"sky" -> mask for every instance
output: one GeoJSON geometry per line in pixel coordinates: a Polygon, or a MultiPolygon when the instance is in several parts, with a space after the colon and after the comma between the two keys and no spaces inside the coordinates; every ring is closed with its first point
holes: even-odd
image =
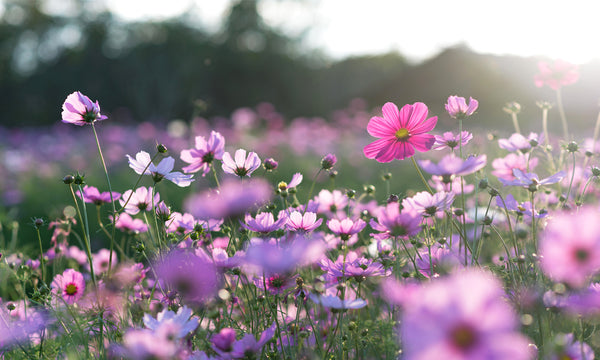
{"type": "MultiPolygon", "coordinates": [[[[261,0],[260,11],[267,23],[291,35],[307,30],[305,46],[321,49],[334,59],[357,55],[374,54],[397,51],[414,61],[421,61],[433,56],[446,47],[463,44],[477,52],[501,55],[540,56],[552,59],[561,59],[580,64],[600,57],[599,35],[600,31],[600,3],[592,0],[452,0],[368,0],[261,0]]],[[[104,0],[117,15],[126,20],[161,19],[188,11],[195,5],[194,11],[208,29],[217,31],[231,0],[104,0]]]]}

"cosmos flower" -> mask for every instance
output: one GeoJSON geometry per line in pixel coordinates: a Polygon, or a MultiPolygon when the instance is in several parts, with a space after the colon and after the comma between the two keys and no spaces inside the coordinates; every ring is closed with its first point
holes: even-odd
{"type": "Polygon", "coordinates": [[[579,210],[577,214],[561,213],[554,215],[541,235],[539,241],[539,252],[541,256],[541,267],[545,274],[555,281],[565,282],[574,287],[582,287],[590,277],[596,274],[600,269],[600,224],[598,220],[599,214],[596,209],[584,207],[579,210]]]}
{"type": "Polygon", "coordinates": [[[225,139],[221,134],[213,130],[207,142],[203,136],[197,136],[195,139],[195,149],[190,149],[182,150],[180,156],[182,161],[191,164],[181,169],[186,173],[194,173],[202,170],[202,176],[205,176],[210,170],[213,160],[221,160],[224,153],[225,139]]]}
{"type": "Polygon", "coordinates": [[[160,201],[160,195],[157,193],[154,194],[154,201],[152,198],[152,187],[138,187],[135,191],[129,190],[125,191],[119,201],[124,208],[125,212],[131,215],[135,215],[141,211],[150,211],[153,205],[156,206],[160,201]]]}
{"type": "Polygon", "coordinates": [[[98,101],[92,102],[89,98],[78,91],[77,91],[70,94],[66,99],[62,107],[62,123],[68,123],[80,126],[91,124],[95,122],[107,119],[107,117],[100,114],[100,107],[98,101]]]}
{"type": "Polygon", "coordinates": [[[198,317],[192,317],[192,310],[184,305],[176,313],[167,309],[162,310],[155,318],[148,314],[144,314],[143,321],[145,326],[149,329],[156,331],[162,326],[168,324],[172,324],[176,326],[177,330],[175,334],[175,338],[180,339],[184,337],[196,329],[199,323],[198,317]]]}
{"type": "Polygon", "coordinates": [[[236,175],[241,178],[245,176],[249,177],[255,170],[259,168],[261,164],[261,160],[255,152],[250,152],[248,155],[245,149],[238,149],[235,153],[235,161],[228,152],[225,152],[222,157],[223,165],[222,164],[223,171],[229,174],[236,175]]]}
{"type": "Polygon", "coordinates": [[[492,166],[494,169],[491,173],[500,179],[509,180],[515,179],[513,173],[513,169],[518,169],[524,172],[528,169],[531,171],[537,166],[538,162],[538,158],[534,157],[528,157],[527,155],[521,154],[512,153],[502,158],[497,158],[492,162],[492,166]]]}
{"type": "Polygon", "coordinates": [[[547,178],[540,180],[537,174],[533,173],[525,173],[516,167],[515,169],[513,169],[514,180],[507,180],[500,178],[499,179],[502,184],[506,186],[521,186],[527,188],[531,191],[535,191],[539,186],[544,185],[548,185],[556,183],[562,180],[566,175],[566,171],[560,171],[553,175],[547,178]]]}
{"type": "Polygon", "coordinates": [[[263,234],[267,234],[271,232],[275,231],[281,228],[285,225],[287,219],[284,217],[280,217],[276,222],[272,213],[266,212],[262,213],[258,213],[254,219],[250,214],[246,214],[245,223],[241,223],[242,227],[248,230],[256,232],[263,234]]]}
{"type": "Polygon", "coordinates": [[[463,131],[459,134],[455,135],[451,132],[446,132],[441,136],[435,134],[435,142],[432,148],[434,150],[442,150],[448,148],[453,150],[460,145],[464,146],[474,137],[471,133],[467,131],[463,131]]]}
{"type": "Polygon", "coordinates": [[[507,139],[499,139],[498,144],[500,148],[513,152],[517,152],[518,151],[524,154],[530,151],[532,147],[531,141],[534,141],[534,143],[539,143],[538,135],[534,133],[530,133],[527,138],[519,133],[514,133],[507,139]]]}
{"type": "Polygon", "coordinates": [[[324,219],[317,219],[317,215],[312,212],[306,212],[303,214],[298,211],[293,211],[288,217],[286,222],[287,228],[291,231],[309,232],[312,231],[320,226],[323,220],[324,219]]]}
{"type": "Polygon", "coordinates": [[[310,293],[308,296],[312,301],[324,307],[335,309],[343,310],[350,309],[359,309],[365,307],[368,303],[363,299],[358,298],[356,299],[342,299],[334,295],[321,295],[310,293]]]}
{"type": "Polygon", "coordinates": [[[136,155],[135,159],[128,155],[126,155],[129,161],[129,165],[137,174],[144,175],[151,175],[155,183],[161,181],[163,178],[171,181],[181,187],[188,187],[194,180],[192,175],[186,175],[180,172],[173,172],[174,164],[175,160],[171,157],[164,158],[156,167],[151,161],[150,154],[144,151],[140,151],[136,155]]]}
{"type": "Polygon", "coordinates": [[[561,86],[570,85],[576,82],[579,78],[579,72],[577,66],[562,60],[557,60],[552,64],[542,61],[538,63],[539,73],[535,75],[534,79],[536,87],[541,87],[545,85],[549,86],[552,90],[558,90],[561,86]]]}
{"type": "Polygon", "coordinates": [[[364,229],[367,223],[361,219],[354,220],[348,218],[340,220],[336,219],[330,219],[327,223],[327,225],[331,231],[335,234],[339,236],[345,241],[349,239],[353,235],[358,233],[364,229]]]}
{"type": "Polygon", "coordinates": [[[405,238],[416,235],[420,232],[421,228],[420,224],[422,219],[422,216],[412,209],[404,209],[400,210],[400,205],[396,202],[392,202],[381,208],[377,216],[377,222],[373,219],[370,220],[370,226],[375,230],[381,233],[370,234],[379,240],[397,236],[405,238]]]}
{"type": "Polygon", "coordinates": [[[595,357],[593,349],[585,342],[576,341],[573,333],[563,334],[556,337],[556,350],[547,358],[550,360],[562,360],[566,359],[577,360],[594,360],[595,357]]]}
{"type": "MultiPolygon", "coordinates": [[[[111,197],[111,192],[104,192],[100,193],[96,187],[85,185],[83,188],[83,198],[84,202],[89,203],[93,203],[97,205],[101,205],[107,203],[118,200],[121,194],[117,192],[112,192],[112,200],[111,197]]],[[[77,191],[77,195],[81,198],[81,193],[77,191]]]]}
{"type": "Polygon", "coordinates": [[[446,110],[452,118],[459,119],[464,119],[470,116],[477,110],[478,106],[478,101],[470,97],[468,106],[464,97],[454,96],[450,96],[447,101],[445,105],[446,110]]]}
{"type": "Polygon", "coordinates": [[[73,269],[67,269],[61,274],[57,274],[51,284],[52,292],[61,297],[66,303],[71,305],[78,301],[82,297],[85,290],[85,281],[81,273],[73,269]]]}
{"type": "Polygon", "coordinates": [[[370,135],[380,139],[364,147],[363,151],[366,157],[370,159],[375,159],[379,162],[390,162],[394,159],[402,160],[410,157],[415,154],[415,149],[421,152],[425,152],[430,150],[434,144],[435,136],[426,133],[430,131],[437,125],[437,115],[427,119],[428,109],[425,104],[418,102],[411,105],[407,104],[399,111],[395,104],[388,102],[382,108],[383,117],[373,116],[368,124],[367,129],[370,135]]]}
{"type": "Polygon", "coordinates": [[[412,208],[417,212],[425,216],[433,216],[440,212],[450,209],[454,200],[454,194],[449,192],[439,192],[432,194],[426,191],[418,193],[411,197],[403,200],[402,204],[404,208],[412,208]]]}
{"type": "Polygon", "coordinates": [[[506,300],[502,284],[490,273],[476,269],[457,271],[448,277],[442,278],[423,285],[415,296],[411,296],[406,302],[405,309],[401,323],[401,334],[405,359],[433,359],[474,360],[478,359],[519,360],[530,359],[527,338],[518,332],[518,318],[506,300]]]}
{"type": "Polygon", "coordinates": [[[253,334],[245,334],[240,340],[236,340],[236,333],[234,329],[226,328],[211,337],[212,349],[223,359],[260,358],[260,354],[264,345],[275,335],[276,323],[273,323],[271,326],[261,333],[258,342],[253,334]]]}
{"type": "Polygon", "coordinates": [[[442,158],[438,164],[434,164],[431,160],[425,160],[419,161],[419,165],[423,168],[423,170],[433,175],[444,176],[462,176],[471,174],[481,169],[486,165],[487,159],[487,155],[474,156],[472,155],[464,160],[452,154],[448,154],[442,158]]]}

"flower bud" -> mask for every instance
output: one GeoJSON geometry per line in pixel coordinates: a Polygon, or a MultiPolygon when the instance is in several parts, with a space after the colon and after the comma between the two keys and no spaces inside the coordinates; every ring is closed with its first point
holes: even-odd
{"type": "Polygon", "coordinates": [[[349,199],[353,199],[355,197],[356,193],[356,191],[352,189],[348,189],[346,192],[346,194],[349,199]]]}
{"type": "Polygon", "coordinates": [[[77,173],[74,178],[74,182],[73,183],[77,185],[84,185],[85,183],[84,175],[77,173]]]}
{"type": "Polygon", "coordinates": [[[388,205],[390,203],[397,202],[395,203],[399,202],[399,198],[398,195],[392,194],[388,197],[387,201],[388,205]]]}
{"type": "Polygon", "coordinates": [[[278,168],[278,162],[276,161],[272,158],[266,158],[263,163],[263,167],[268,171],[272,171],[278,168]]]}
{"type": "Polygon", "coordinates": [[[515,102],[508,102],[503,108],[504,111],[510,114],[516,114],[520,113],[521,109],[521,105],[519,103],[515,102]]]}
{"type": "Polygon", "coordinates": [[[167,153],[168,151],[167,147],[163,144],[158,144],[157,147],[157,151],[162,154],[167,153]]]}
{"type": "Polygon", "coordinates": [[[73,175],[67,175],[63,177],[62,181],[66,184],[71,184],[73,183],[75,179],[73,175]]]}
{"type": "Polygon", "coordinates": [[[388,173],[385,173],[382,177],[384,181],[387,181],[391,179],[392,178],[392,174],[390,172],[386,172],[388,173]]]}
{"type": "Polygon", "coordinates": [[[34,222],[34,225],[36,229],[38,229],[44,224],[44,220],[41,218],[35,218],[33,222],[34,222]]]}
{"type": "Polygon", "coordinates": [[[592,174],[594,176],[600,176],[600,168],[594,166],[594,167],[591,168],[592,174]]]}
{"type": "Polygon", "coordinates": [[[367,194],[371,194],[375,193],[376,189],[374,185],[365,185],[364,190],[367,194]]]}
{"type": "Polygon", "coordinates": [[[483,190],[487,188],[489,183],[487,179],[481,179],[478,185],[479,189],[483,190]]]}
{"type": "Polygon", "coordinates": [[[566,148],[568,152],[573,153],[577,152],[579,148],[577,143],[575,141],[571,141],[567,146],[567,148],[566,148]]]}
{"type": "Polygon", "coordinates": [[[322,169],[327,170],[329,170],[336,164],[337,160],[336,156],[335,155],[330,153],[323,157],[321,161],[321,165],[322,169]]]}
{"type": "Polygon", "coordinates": [[[332,179],[336,177],[337,177],[338,173],[336,170],[333,170],[329,172],[330,179],[331,177],[332,179]]]}

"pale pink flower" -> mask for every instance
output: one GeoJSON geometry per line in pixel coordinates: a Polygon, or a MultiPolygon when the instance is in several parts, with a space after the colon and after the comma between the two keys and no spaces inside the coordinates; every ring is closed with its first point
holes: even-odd
{"type": "Polygon", "coordinates": [[[308,232],[312,231],[320,226],[323,220],[324,219],[317,219],[317,214],[310,212],[306,212],[303,214],[298,211],[293,211],[288,217],[286,223],[287,226],[290,231],[295,231],[308,232]]]}
{"type": "Polygon", "coordinates": [[[464,97],[454,96],[450,96],[447,101],[445,105],[446,110],[452,118],[460,119],[464,119],[470,116],[475,112],[478,107],[478,101],[470,97],[468,106],[464,97]]]}
{"type": "Polygon", "coordinates": [[[176,161],[170,156],[163,159],[156,165],[152,164],[152,159],[148,153],[144,151],[140,151],[135,155],[135,159],[128,155],[126,155],[129,160],[129,167],[133,169],[138,175],[151,175],[154,182],[160,182],[163,178],[171,181],[176,185],[182,187],[190,186],[194,179],[192,179],[193,175],[186,175],[178,171],[172,171],[176,161]]]}
{"type": "Polygon", "coordinates": [[[528,159],[527,155],[512,153],[503,158],[497,158],[492,162],[492,166],[494,169],[491,173],[497,177],[501,179],[508,180],[512,180],[515,178],[513,174],[513,169],[518,169],[522,171],[533,170],[537,166],[538,162],[538,158],[530,158],[528,159]]]}
{"type": "Polygon", "coordinates": [[[242,149],[238,149],[235,153],[235,161],[228,152],[225,152],[222,159],[223,163],[222,167],[224,172],[241,177],[247,176],[249,177],[255,170],[259,168],[261,164],[261,160],[255,152],[251,152],[247,155],[246,150],[242,149]]]}
{"type": "Polygon", "coordinates": [[[66,99],[62,107],[62,122],[82,126],[91,124],[95,122],[107,119],[107,117],[100,114],[100,107],[98,101],[92,102],[89,98],[78,91],[77,91],[70,94],[66,99]]]}
{"type": "Polygon", "coordinates": [[[349,218],[346,218],[341,220],[336,219],[332,219],[327,222],[327,225],[331,231],[335,234],[339,236],[345,241],[349,239],[353,235],[358,233],[364,229],[367,223],[361,219],[357,219],[356,222],[349,218]]]}
{"type": "Polygon", "coordinates": [[[426,191],[418,193],[411,197],[403,200],[402,204],[404,208],[412,208],[417,212],[425,216],[433,216],[439,213],[450,209],[454,200],[454,194],[447,192],[438,192],[433,195],[426,191]]]}
{"type": "Polygon", "coordinates": [[[433,163],[431,160],[425,160],[419,161],[419,165],[427,172],[433,175],[444,176],[450,177],[451,176],[464,176],[475,172],[483,168],[487,162],[487,156],[485,155],[476,156],[472,155],[464,160],[452,154],[448,154],[442,158],[438,164],[433,163]]]}
{"type": "Polygon", "coordinates": [[[539,73],[535,75],[534,79],[536,87],[541,87],[545,85],[549,86],[552,90],[558,90],[561,86],[570,85],[576,82],[579,78],[579,72],[577,66],[562,60],[557,60],[552,64],[542,61],[538,63],[539,73]]]}
{"type": "Polygon", "coordinates": [[[160,196],[158,193],[154,194],[154,201],[152,198],[152,187],[138,187],[135,191],[129,190],[125,191],[119,201],[121,205],[128,214],[134,215],[141,211],[150,211],[153,205],[156,206],[160,201],[160,196]]]}
{"type": "Polygon", "coordinates": [[[364,147],[363,151],[366,157],[370,159],[375,159],[379,162],[390,162],[394,159],[402,160],[410,157],[414,155],[415,149],[421,152],[429,151],[432,147],[435,141],[435,136],[426,133],[430,131],[437,125],[437,115],[427,119],[428,109],[425,104],[418,102],[411,105],[407,104],[399,111],[395,104],[388,102],[382,108],[383,117],[373,116],[368,124],[367,129],[370,135],[380,139],[364,147]]]}
{"type": "Polygon", "coordinates": [[[434,150],[442,150],[448,148],[453,150],[461,145],[464,146],[474,137],[469,131],[463,131],[459,134],[455,135],[451,132],[446,132],[441,136],[435,134],[435,143],[432,148],[434,150]]]}

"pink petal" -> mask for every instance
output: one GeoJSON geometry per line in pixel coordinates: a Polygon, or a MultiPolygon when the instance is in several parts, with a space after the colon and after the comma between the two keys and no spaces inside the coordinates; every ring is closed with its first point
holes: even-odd
{"type": "Polygon", "coordinates": [[[428,112],[428,108],[425,104],[420,102],[417,102],[412,105],[412,111],[410,116],[407,122],[406,126],[411,132],[416,130],[422,122],[424,122],[427,117],[428,112]]]}
{"type": "Polygon", "coordinates": [[[433,135],[429,134],[420,134],[422,135],[411,136],[408,141],[411,144],[419,151],[421,152],[425,152],[430,150],[435,142],[435,138],[433,135]]]}
{"type": "Polygon", "coordinates": [[[414,135],[419,134],[425,133],[432,130],[436,125],[438,120],[437,116],[434,116],[424,121],[419,124],[415,124],[414,128],[409,128],[410,133],[414,135]]]}
{"type": "Polygon", "coordinates": [[[381,138],[385,137],[394,136],[395,132],[399,129],[399,123],[396,121],[391,121],[391,120],[375,116],[376,117],[372,117],[367,126],[367,130],[370,135],[376,137],[381,138]]]}
{"type": "MultiPolygon", "coordinates": [[[[395,138],[385,138],[383,139],[379,139],[368,145],[364,147],[363,152],[367,158],[371,159],[375,159],[381,151],[384,148],[388,146],[392,146],[395,141],[395,138]]],[[[377,161],[382,162],[378,158],[377,161]]]]}

